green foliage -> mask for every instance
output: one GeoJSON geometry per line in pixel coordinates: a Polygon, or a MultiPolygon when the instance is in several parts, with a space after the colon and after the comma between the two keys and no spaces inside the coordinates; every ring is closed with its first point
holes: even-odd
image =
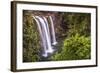
{"type": "Polygon", "coordinates": [[[88,13],[63,13],[63,21],[64,25],[67,25],[67,28],[65,28],[70,30],[66,31],[65,35],[66,34],[68,34],[68,36],[73,36],[77,34],[75,33],[81,34],[79,35],[90,36],[91,25],[90,20],[90,14],[88,13]]]}
{"type": "Polygon", "coordinates": [[[41,60],[40,59],[40,57],[38,55],[40,51],[39,48],[40,50],[40,45],[39,40],[40,42],[39,35],[36,24],[32,17],[31,18],[31,14],[27,15],[26,15],[24,11],[24,20],[23,23],[24,21],[23,26],[23,62],[33,62],[41,60]]]}
{"type": "Polygon", "coordinates": [[[88,59],[92,56],[90,56],[90,50],[91,52],[90,47],[91,49],[90,43],[91,45],[90,41],[90,37],[81,36],[78,34],[76,34],[76,35],[65,39],[63,43],[62,51],[58,53],[58,51],[53,57],[52,55],[52,60],[77,60],[88,59]]]}

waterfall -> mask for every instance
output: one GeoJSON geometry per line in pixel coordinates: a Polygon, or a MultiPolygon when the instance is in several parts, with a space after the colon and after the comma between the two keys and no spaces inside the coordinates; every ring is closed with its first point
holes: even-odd
{"type": "Polygon", "coordinates": [[[51,24],[51,28],[52,34],[51,32],[52,36],[52,45],[56,45],[57,43],[55,36],[55,33],[53,20],[52,16],[49,16],[49,17],[51,24]]]}
{"type": "Polygon", "coordinates": [[[42,44],[41,42],[42,46],[43,49],[44,47],[45,54],[42,56],[45,56],[46,58],[47,54],[46,48],[47,49],[45,42],[46,43],[45,37],[43,33],[41,25],[38,19],[34,16],[33,17],[35,20],[37,24],[40,35],[42,44]]]}
{"type": "Polygon", "coordinates": [[[53,46],[51,45],[56,45],[57,44],[55,36],[54,25],[52,17],[50,15],[49,17],[51,25],[50,24],[51,28],[51,31],[49,28],[49,24],[47,18],[43,16],[33,16],[33,17],[35,20],[37,24],[39,32],[41,39],[41,45],[44,50],[43,54],[42,55],[42,56],[47,57],[48,55],[48,53],[53,53],[54,51],[53,46]],[[50,32],[51,32],[51,33],[50,34],[50,32]],[[52,37],[51,36],[52,34],[52,37]],[[52,42],[51,40],[52,39],[52,42]]]}

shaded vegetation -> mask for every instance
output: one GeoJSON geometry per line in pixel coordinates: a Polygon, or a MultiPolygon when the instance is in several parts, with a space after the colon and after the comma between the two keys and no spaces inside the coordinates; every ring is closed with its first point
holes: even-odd
{"type": "Polygon", "coordinates": [[[73,36],[77,34],[77,33],[81,35],[88,36],[90,36],[91,28],[90,18],[90,14],[86,13],[64,13],[63,16],[63,25],[66,24],[64,25],[68,24],[68,26],[65,26],[69,29],[67,33],[68,35],[69,36],[73,36]]]}
{"type": "Polygon", "coordinates": [[[40,49],[40,39],[39,35],[35,21],[33,21],[33,19],[30,13],[29,15],[24,14],[24,16],[23,23],[24,21],[23,26],[23,61],[26,62],[33,62],[41,60],[40,59],[39,55],[40,49]]]}

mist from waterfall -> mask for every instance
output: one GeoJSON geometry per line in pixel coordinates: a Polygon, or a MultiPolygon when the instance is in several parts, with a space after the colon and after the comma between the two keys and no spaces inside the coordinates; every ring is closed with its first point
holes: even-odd
{"type": "Polygon", "coordinates": [[[52,16],[44,17],[46,16],[33,16],[33,17],[35,20],[37,24],[40,36],[41,40],[41,46],[43,49],[44,50],[42,56],[47,57],[48,57],[48,53],[51,53],[51,55],[54,51],[54,47],[53,46],[57,44],[56,38],[55,35],[54,25],[53,18],[52,16]],[[50,25],[48,22],[47,17],[50,21],[50,25]],[[51,29],[50,30],[50,28],[51,28],[51,29]]]}

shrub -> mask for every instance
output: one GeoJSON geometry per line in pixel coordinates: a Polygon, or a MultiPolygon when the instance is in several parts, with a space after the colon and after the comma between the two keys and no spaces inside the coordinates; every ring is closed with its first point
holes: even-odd
{"type": "Polygon", "coordinates": [[[91,50],[90,47],[91,49],[90,43],[91,45],[90,41],[90,37],[81,36],[78,34],[76,34],[76,35],[65,39],[63,43],[62,51],[60,53],[56,52],[56,53],[53,57],[52,55],[52,60],[79,60],[86,59],[90,59],[90,54],[91,50]]]}

